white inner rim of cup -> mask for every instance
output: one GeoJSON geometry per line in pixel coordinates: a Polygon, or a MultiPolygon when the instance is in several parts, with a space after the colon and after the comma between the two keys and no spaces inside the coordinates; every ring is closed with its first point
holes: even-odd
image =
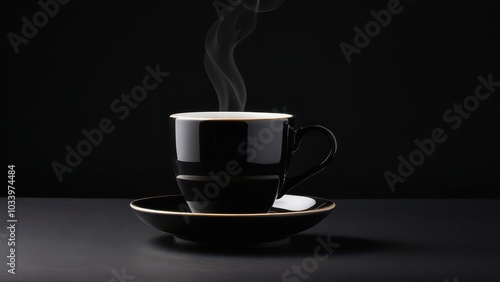
{"type": "Polygon", "coordinates": [[[284,119],[294,117],[289,114],[277,113],[255,112],[236,112],[238,111],[231,112],[227,112],[221,111],[219,112],[194,112],[178,113],[170,115],[171,118],[190,120],[256,120],[263,119],[261,120],[276,119],[284,119]]]}

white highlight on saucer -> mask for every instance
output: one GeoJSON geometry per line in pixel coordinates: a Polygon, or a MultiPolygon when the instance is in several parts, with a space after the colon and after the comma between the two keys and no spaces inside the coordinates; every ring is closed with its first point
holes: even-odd
{"type": "Polygon", "coordinates": [[[310,208],[316,204],[316,201],[313,199],[308,197],[292,195],[285,195],[281,198],[274,201],[273,207],[276,208],[283,209],[291,211],[301,211],[306,210],[310,208]]]}

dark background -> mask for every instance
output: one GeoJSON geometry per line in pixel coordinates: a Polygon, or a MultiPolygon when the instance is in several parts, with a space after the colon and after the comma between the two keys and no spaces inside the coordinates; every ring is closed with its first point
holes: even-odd
{"type": "MultiPolygon", "coordinates": [[[[339,153],[329,167],[297,188],[293,193],[336,198],[499,198],[500,150],[499,124],[500,89],[495,92],[455,131],[442,118],[444,111],[473,94],[480,75],[500,82],[500,30],[498,1],[431,2],[401,1],[403,12],[392,16],[391,22],[348,64],[339,47],[342,41],[353,45],[354,26],[362,28],[371,20],[370,10],[386,9],[388,1],[288,1],[276,11],[260,14],[257,30],[237,47],[235,57],[246,84],[248,96],[246,111],[286,111],[297,116],[297,125],[322,124],[335,132],[339,142],[339,153]],[[443,128],[449,138],[403,183],[398,183],[393,194],[383,175],[385,171],[397,172],[399,154],[405,157],[416,148],[412,140],[430,138],[432,129],[443,128]]],[[[9,32],[20,34],[23,15],[30,19],[40,8],[36,1],[10,1],[2,10],[2,52],[7,73],[3,93],[7,106],[4,138],[8,164],[16,164],[16,195],[48,197],[136,197],[178,193],[169,159],[168,116],[174,112],[218,110],[217,98],[203,66],[205,34],[218,16],[210,1],[179,1],[89,2],[73,1],[61,6],[58,14],[15,54],[7,38],[9,32]],[[96,128],[102,118],[110,118],[116,127],[71,173],[65,173],[60,184],[51,166],[53,160],[64,164],[67,144],[72,147],[85,138],[80,131],[96,128]],[[170,75],[123,121],[110,108],[111,102],[141,83],[148,65],[153,67],[157,64],[170,75]]],[[[326,150],[326,142],[317,135],[305,140],[293,163],[292,174],[319,161],[326,150]]]]}

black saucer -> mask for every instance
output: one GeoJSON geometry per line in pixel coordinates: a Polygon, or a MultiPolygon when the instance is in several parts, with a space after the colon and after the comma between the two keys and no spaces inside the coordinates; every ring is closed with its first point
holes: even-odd
{"type": "Polygon", "coordinates": [[[180,207],[185,206],[185,201],[181,195],[171,195],[139,199],[132,201],[130,205],[136,215],[149,226],[174,235],[176,242],[193,245],[236,245],[269,246],[282,244],[288,242],[290,235],[306,230],[316,225],[328,215],[335,206],[333,201],[317,197],[310,197],[291,195],[286,195],[276,201],[269,213],[237,214],[193,213],[183,211],[180,207]]]}

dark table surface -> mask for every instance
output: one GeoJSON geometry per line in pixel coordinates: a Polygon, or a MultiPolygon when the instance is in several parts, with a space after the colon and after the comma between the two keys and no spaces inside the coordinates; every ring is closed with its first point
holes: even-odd
{"type": "Polygon", "coordinates": [[[336,200],[337,206],[325,220],[313,228],[293,236],[288,244],[276,247],[255,249],[204,249],[178,245],[169,234],[163,233],[144,224],[131,211],[128,199],[80,199],[18,198],[16,205],[17,212],[16,235],[16,275],[9,274],[5,263],[8,255],[6,222],[7,198],[1,198],[0,206],[2,227],[0,231],[0,247],[3,260],[0,276],[0,281],[262,281],[427,281],[431,282],[456,281],[500,281],[500,200],[336,200]],[[330,242],[331,254],[324,248],[317,253],[319,241],[330,242]]]}

